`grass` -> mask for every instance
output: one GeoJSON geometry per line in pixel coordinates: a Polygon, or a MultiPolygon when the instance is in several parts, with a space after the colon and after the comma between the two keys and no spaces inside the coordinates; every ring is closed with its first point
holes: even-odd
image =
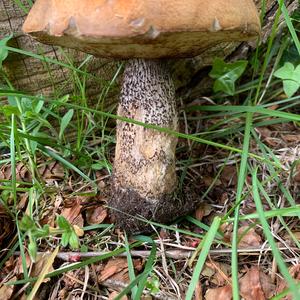
{"type": "MultiPolygon", "coordinates": [[[[133,299],[141,299],[143,294],[150,293],[159,299],[161,295],[179,299],[184,294],[186,299],[192,299],[200,286],[207,289],[218,287],[205,272],[214,250],[219,250],[222,255],[217,262],[231,265],[231,270],[227,277],[234,300],[240,299],[242,293],[240,281],[245,268],[258,265],[279,282],[282,277],[287,286],[272,298],[281,299],[290,292],[294,299],[299,299],[299,286],[290,270],[290,257],[299,265],[297,254],[300,246],[298,237],[300,209],[298,203],[299,187],[292,184],[293,179],[291,175],[299,160],[300,152],[296,145],[283,144],[280,148],[262,138],[261,130],[274,126],[282,131],[281,136],[287,134],[284,126],[292,126],[300,131],[300,116],[299,93],[289,98],[285,97],[281,80],[274,77],[274,72],[287,61],[290,49],[297,51],[299,65],[300,43],[297,35],[299,19],[289,15],[283,0],[278,0],[279,5],[267,43],[258,47],[249,59],[247,70],[237,83],[234,95],[229,96],[221,92],[209,94],[209,100],[199,105],[191,99],[181,110],[181,125],[189,127],[179,132],[115,115],[117,94],[124,63],[118,64],[109,80],[98,78],[90,70],[93,58],[88,54],[81,63],[76,63],[66,50],[61,49],[62,60],[1,44],[0,53],[17,53],[42,62],[52,78],[51,66],[55,65],[69,72],[67,83],[73,87],[71,94],[64,94],[62,90],[54,90],[52,96],[31,94],[16,89],[5,70],[0,68],[0,121],[0,204],[7,209],[17,228],[16,233],[7,247],[9,251],[0,256],[0,270],[19,251],[23,273],[16,279],[6,281],[5,285],[25,286],[28,299],[33,299],[45,278],[52,278],[52,284],[58,283],[54,279],[87,267],[90,273],[88,282],[92,292],[105,293],[96,281],[91,280],[94,268],[114,257],[125,255],[130,283],[121,289],[115,299],[121,299],[125,294],[133,299]],[[181,183],[196,186],[205,179],[210,180],[209,184],[204,184],[200,196],[212,206],[212,211],[201,220],[191,216],[180,219],[176,224],[167,225],[146,221],[158,231],[150,236],[137,236],[131,239],[116,233],[112,224],[102,224],[83,227],[83,237],[78,232],[77,228],[55,218],[62,210],[62,204],[57,204],[60,196],[66,199],[79,196],[94,197],[106,195],[107,185],[99,186],[99,179],[104,184],[111,174],[115,136],[115,119],[178,136],[180,144],[177,150],[178,169],[181,173],[181,183]],[[52,251],[54,259],[59,247],[76,248],[78,242],[81,252],[106,251],[103,255],[85,259],[79,262],[61,264],[55,263],[55,271],[50,271],[52,260],[44,267],[38,276],[32,276],[26,261],[27,252],[33,259],[39,251],[52,251]],[[246,237],[253,227],[263,240],[261,247],[270,247],[272,254],[260,254],[263,259],[247,260],[241,255],[240,243],[242,238],[239,230],[243,224],[247,224],[246,237]],[[55,160],[63,166],[65,179],[50,186],[40,173],[41,164],[51,165],[55,160]],[[230,186],[226,192],[228,199],[224,202],[216,202],[217,192],[228,166],[235,166],[237,176],[236,183],[230,186]],[[142,270],[136,272],[132,251],[149,251],[142,270]],[[191,258],[166,258],[163,249],[174,249],[181,254],[192,250],[191,258]],[[42,224],[43,214],[57,206],[53,218],[54,228],[42,224]],[[101,87],[95,97],[89,98],[88,79],[95,79],[101,87]],[[286,25],[285,33],[278,36],[278,26],[281,15],[286,25]],[[30,175],[22,176],[17,172],[19,164],[23,164],[30,175]],[[231,239],[226,241],[225,226],[232,226],[231,239]],[[1,170],[11,170],[9,178],[1,179],[1,170]],[[255,210],[247,213],[247,202],[255,206],[255,210]],[[29,195],[23,206],[21,199],[24,194],[29,195]],[[21,221],[24,214],[29,215],[31,220],[21,221]],[[200,244],[191,246],[188,242],[196,240],[200,244]],[[274,271],[274,263],[279,269],[274,271]],[[167,238],[161,237],[166,232],[167,238]]],[[[24,12],[28,12],[31,2],[15,1],[24,12]]],[[[266,11],[266,1],[262,1],[262,21],[266,11]]],[[[254,250],[250,247],[245,250],[250,255],[254,250]]]]}

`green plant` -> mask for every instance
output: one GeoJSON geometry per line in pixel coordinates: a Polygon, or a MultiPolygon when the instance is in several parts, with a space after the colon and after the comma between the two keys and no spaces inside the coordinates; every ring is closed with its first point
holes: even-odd
{"type": "Polygon", "coordinates": [[[56,221],[58,228],[52,228],[47,224],[42,227],[37,226],[33,219],[31,219],[28,215],[24,215],[19,223],[19,227],[29,239],[28,248],[28,252],[33,262],[35,261],[37,253],[37,248],[38,248],[37,244],[40,239],[43,239],[56,236],[61,234],[61,245],[66,248],[68,245],[73,249],[78,249],[80,244],[79,243],[78,234],[82,235],[81,230],[73,226],[62,216],[58,214],[56,221]]]}
{"type": "Polygon", "coordinates": [[[237,79],[241,77],[246,68],[248,61],[243,60],[237,61],[233,63],[225,63],[221,58],[216,58],[213,63],[212,69],[209,74],[211,78],[215,79],[213,88],[214,92],[223,92],[229,95],[235,95],[235,83],[237,79]]]}
{"type": "Polygon", "coordinates": [[[293,63],[287,62],[282,67],[277,70],[274,74],[275,77],[282,79],[283,83],[283,89],[285,93],[289,98],[293,96],[298,90],[300,86],[300,65],[294,67],[293,63]]]}

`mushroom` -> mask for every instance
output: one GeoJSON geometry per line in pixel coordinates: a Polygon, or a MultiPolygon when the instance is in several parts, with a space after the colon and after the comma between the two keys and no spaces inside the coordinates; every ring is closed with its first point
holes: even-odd
{"type": "MultiPolygon", "coordinates": [[[[118,110],[118,115],[124,117],[178,131],[178,116],[176,106],[174,86],[166,63],[166,59],[192,57],[221,42],[234,41],[244,41],[256,37],[260,31],[259,18],[252,0],[154,0],[92,0],[88,1],[76,0],[37,0],[31,10],[23,26],[24,31],[43,43],[75,48],[99,57],[129,59],[126,65],[118,110]]],[[[117,121],[117,137],[112,185],[112,195],[108,205],[113,209],[118,224],[130,232],[141,232],[149,229],[149,225],[141,220],[141,218],[163,223],[170,222],[179,216],[186,214],[195,208],[195,201],[189,197],[189,193],[180,191],[177,183],[175,167],[175,151],[177,140],[175,135],[123,121],[117,121]]]]}

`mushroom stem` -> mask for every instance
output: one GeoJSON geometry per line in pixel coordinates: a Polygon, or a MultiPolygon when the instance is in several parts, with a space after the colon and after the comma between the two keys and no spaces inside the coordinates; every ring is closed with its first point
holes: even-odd
{"type": "MultiPolygon", "coordinates": [[[[180,214],[181,207],[176,201],[174,196],[177,186],[175,167],[175,151],[177,140],[175,136],[155,130],[121,121],[117,122],[117,140],[114,165],[113,188],[113,194],[109,204],[112,208],[118,225],[130,232],[138,233],[150,227],[145,223],[139,221],[134,217],[141,217],[159,222],[170,222],[180,214]]],[[[174,85],[165,65],[161,60],[132,59],[127,64],[124,74],[123,83],[118,111],[118,115],[150,124],[156,125],[174,130],[178,130],[178,119],[176,106],[174,85]]]]}

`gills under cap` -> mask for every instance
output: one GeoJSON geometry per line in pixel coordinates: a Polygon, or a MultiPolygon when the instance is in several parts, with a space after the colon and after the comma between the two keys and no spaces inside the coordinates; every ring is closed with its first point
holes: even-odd
{"type": "Polygon", "coordinates": [[[23,26],[24,31],[32,35],[38,40],[44,43],[58,45],[77,49],[101,57],[124,58],[135,58],[190,57],[198,55],[204,50],[220,42],[248,40],[257,36],[260,31],[260,24],[255,5],[252,0],[119,0],[37,0],[30,12],[23,26]]]}

